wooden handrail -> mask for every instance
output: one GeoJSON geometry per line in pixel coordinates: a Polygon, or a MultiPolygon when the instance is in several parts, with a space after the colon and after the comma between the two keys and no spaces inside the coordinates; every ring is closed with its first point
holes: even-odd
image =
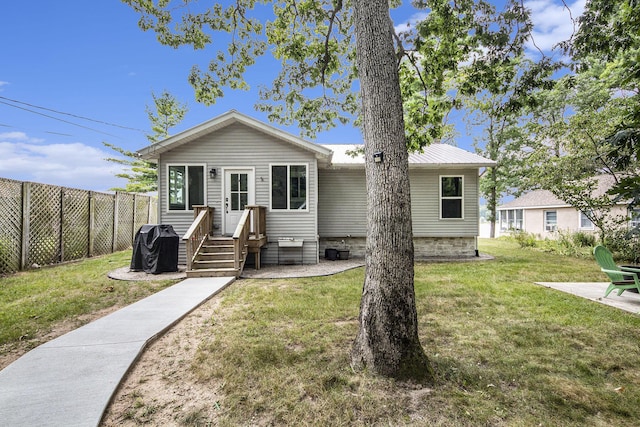
{"type": "Polygon", "coordinates": [[[195,219],[185,234],[182,239],[185,243],[186,248],[187,268],[188,271],[192,269],[193,263],[198,252],[207,239],[208,235],[212,232],[212,221],[214,208],[205,206],[194,206],[194,215],[195,219]]]}
{"type": "Polygon", "coordinates": [[[245,208],[251,210],[252,214],[252,233],[257,237],[261,236],[266,235],[266,207],[258,205],[247,205],[245,208]]]}
{"type": "MultiPolygon", "coordinates": [[[[266,206],[251,205],[245,207],[232,238],[234,249],[234,267],[238,276],[247,257],[250,236],[253,234],[258,239],[266,239],[266,206]]],[[[212,222],[214,209],[206,206],[194,206],[194,220],[185,234],[182,238],[185,242],[187,258],[187,270],[191,271],[194,263],[199,252],[206,241],[209,234],[212,234],[213,230],[212,222]]]]}
{"type": "Polygon", "coordinates": [[[247,245],[250,233],[251,220],[249,220],[252,209],[246,208],[243,213],[233,236],[234,250],[234,267],[239,274],[241,262],[242,264],[246,258],[247,251],[244,249],[247,245]]]}

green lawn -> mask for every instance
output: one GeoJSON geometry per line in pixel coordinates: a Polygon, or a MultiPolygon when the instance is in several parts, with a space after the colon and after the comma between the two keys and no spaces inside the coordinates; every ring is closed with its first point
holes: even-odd
{"type": "Polygon", "coordinates": [[[88,259],[63,265],[24,272],[0,278],[0,349],[4,352],[17,350],[23,352],[41,343],[42,337],[59,328],[63,322],[66,328],[78,327],[95,316],[97,312],[127,305],[153,293],[176,281],[145,281],[133,282],[113,280],[106,277],[109,272],[118,268],[128,266],[131,258],[131,251],[124,251],[109,255],[88,259]]]}
{"type": "MultiPolygon", "coordinates": [[[[567,294],[534,285],[535,281],[604,281],[594,261],[520,249],[516,244],[502,240],[481,240],[481,252],[494,255],[496,260],[470,263],[417,263],[415,284],[422,343],[434,366],[437,380],[429,385],[408,384],[354,372],[349,367],[349,349],[356,332],[359,301],[363,282],[363,268],[328,277],[301,279],[239,280],[219,295],[220,303],[213,317],[205,322],[209,338],[202,338],[195,358],[185,366],[219,395],[204,409],[190,411],[188,425],[266,425],[363,426],[375,425],[456,426],[637,426],[640,413],[640,317],[567,294]]],[[[81,323],[99,311],[128,304],[173,282],[118,282],[106,278],[106,272],[128,264],[130,251],[0,279],[0,347],[31,345],[63,322],[81,323]]]]}
{"type": "Polygon", "coordinates": [[[533,284],[534,281],[604,281],[593,260],[570,258],[520,248],[508,241],[481,241],[481,251],[497,257],[492,262],[416,264],[416,294],[422,343],[436,370],[436,383],[424,386],[405,384],[350,371],[348,352],[356,332],[359,300],[363,281],[362,268],[326,278],[239,281],[223,293],[221,306],[211,322],[216,331],[215,339],[203,342],[191,367],[200,380],[222,383],[217,422],[221,425],[358,425],[531,426],[638,425],[640,410],[640,317],[533,284]]]}

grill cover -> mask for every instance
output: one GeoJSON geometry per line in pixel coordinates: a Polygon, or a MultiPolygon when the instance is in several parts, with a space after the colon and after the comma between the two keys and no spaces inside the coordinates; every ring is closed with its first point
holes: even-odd
{"type": "Polygon", "coordinates": [[[173,229],[172,225],[166,225],[162,224],[158,225],[147,224],[142,226],[136,234],[134,241],[133,251],[130,269],[133,271],[142,271],[153,274],[159,274],[165,272],[174,272],[178,271],[178,255],[179,237],[173,229]]]}

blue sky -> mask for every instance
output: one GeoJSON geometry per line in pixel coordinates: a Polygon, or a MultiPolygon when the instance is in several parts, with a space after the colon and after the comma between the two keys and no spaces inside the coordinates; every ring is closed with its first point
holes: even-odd
{"type": "MultiPolygon", "coordinates": [[[[148,145],[144,134],[150,130],[145,108],[153,104],[151,94],[167,90],[190,107],[186,118],[172,133],[187,129],[233,108],[265,122],[267,116],[254,110],[259,85],[269,85],[275,72],[263,62],[253,67],[247,77],[252,91],[227,91],[226,96],[209,108],[196,103],[186,77],[194,64],[206,66],[215,49],[196,52],[187,48],[177,50],[159,45],[152,33],[143,33],[137,26],[138,15],[118,0],[67,0],[57,2],[6,1],[2,7],[0,62],[0,177],[100,191],[125,184],[124,180],[114,177],[120,167],[103,159],[115,154],[102,145],[103,141],[133,151],[148,145]]],[[[534,12],[536,45],[546,50],[572,33],[572,24],[561,0],[535,0],[525,2],[534,12]]],[[[349,125],[318,135],[318,143],[357,143],[362,141],[360,131],[349,125]]],[[[419,17],[411,7],[403,7],[393,13],[395,24],[401,26],[419,17]]],[[[457,141],[460,147],[471,150],[472,139],[461,124],[457,141]]],[[[585,0],[568,0],[574,18],[583,10],[585,0]]],[[[297,128],[284,128],[297,135],[297,128]]]]}

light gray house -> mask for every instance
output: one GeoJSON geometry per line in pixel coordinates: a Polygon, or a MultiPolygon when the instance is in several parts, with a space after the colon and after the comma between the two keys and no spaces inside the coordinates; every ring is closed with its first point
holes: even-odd
{"type": "MultiPolygon", "coordinates": [[[[354,157],[347,152],[358,147],[351,145],[321,145],[310,142],[233,110],[137,152],[142,158],[158,163],[158,222],[172,225],[178,234],[186,236],[186,249],[181,247],[180,260],[194,268],[232,268],[231,260],[223,261],[220,256],[198,254],[211,240],[209,234],[242,240],[242,226],[247,230],[236,255],[235,269],[242,268],[247,252],[255,254],[257,263],[271,264],[289,262],[317,263],[327,248],[349,249],[352,257],[364,256],[366,229],[366,199],[364,161],[362,154],[354,157]],[[194,225],[194,218],[200,216],[200,225],[194,225]]],[[[465,257],[476,255],[479,220],[479,169],[493,165],[492,161],[449,145],[433,144],[422,153],[411,154],[409,158],[414,238],[417,258],[444,256],[465,257]]]]}

